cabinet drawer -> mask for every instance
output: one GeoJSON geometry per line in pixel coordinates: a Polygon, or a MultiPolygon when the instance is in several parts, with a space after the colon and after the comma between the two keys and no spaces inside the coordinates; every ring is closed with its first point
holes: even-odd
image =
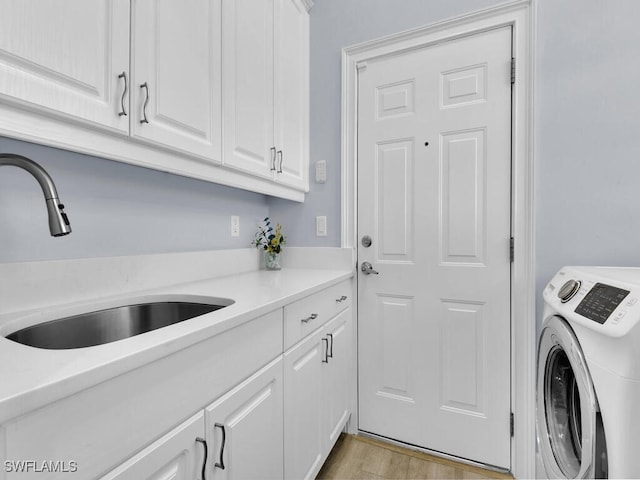
{"type": "Polygon", "coordinates": [[[352,299],[351,281],[347,280],[284,307],[284,344],[285,350],[289,348],[332,318],[338,313],[351,305],[352,299]]]}

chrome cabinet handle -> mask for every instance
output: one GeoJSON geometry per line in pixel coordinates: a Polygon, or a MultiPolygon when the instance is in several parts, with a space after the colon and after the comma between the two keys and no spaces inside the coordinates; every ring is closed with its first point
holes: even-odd
{"type": "Polygon", "coordinates": [[[328,363],[328,357],[329,359],[328,352],[328,340],[325,336],[324,338],[323,336],[322,341],[325,342],[325,359],[321,361],[323,362],[321,363],[328,363]]]}
{"type": "Polygon", "coordinates": [[[275,147],[271,147],[270,149],[271,153],[271,166],[270,170],[272,171],[276,171],[276,149],[275,147]]]}
{"type": "Polygon", "coordinates": [[[328,358],[333,358],[333,334],[329,334],[331,333],[327,334],[327,337],[329,337],[331,341],[330,345],[330,349],[327,355],[328,358]]]}
{"type": "Polygon", "coordinates": [[[343,295],[340,298],[336,299],[336,302],[339,303],[344,301],[347,300],[348,297],[343,295]]]}
{"type": "Polygon", "coordinates": [[[283,154],[282,150],[278,150],[277,153],[277,154],[279,157],[279,166],[277,172],[278,173],[283,173],[282,167],[283,165],[283,154]]]}
{"type": "Polygon", "coordinates": [[[143,87],[146,91],[146,96],[142,111],[143,117],[143,119],[139,121],[142,124],[146,123],[148,124],[149,122],[147,118],[146,111],[149,100],[149,88],[147,82],[146,82],[140,85],[141,90],[143,87]]]}
{"type": "Polygon", "coordinates": [[[124,81],[124,89],[121,98],[121,111],[117,114],[120,116],[127,116],[127,114],[125,106],[125,100],[128,89],[128,83],[127,79],[126,72],[123,71],[118,77],[118,78],[122,78],[124,81]]]}
{"type": "Polygon", "coordinates": [[[224,425],[222,424],[216,423],[215,422],[214,427],[220,428],[222,432],[222,440],[221,447],[219,455],[219,461],[215,463],[215,465],[214,466],[223,470],[225,469],[224,460],[223,458],[225,445],[226,443],[226,430],[224,425]]]}
{"type": "Polygon", "coordinates": [[[316,313],[312,313],[310,316],[305,318],[301,319],[301,322],[306,323],[307,323],[312,320],[315,320],[318,316],[318,314],[316,313]]]}
{"type": "Polygon", "coordinates": [[[378,271],[374,270],[371,263],[369,262],[363,262],[361,267],[361,271],[365,274],[367,275],[374,274],[378,275],[379,273],[378,271]]]}
{"type": "Polygon", "coordinates": [[[196,437],[196,441],[203,444],[204,450],[204,458],[202,466],[201,480],[206,480],[206,466],[208,455],[208,446],[206,440],[200,437],[196,437]]]}

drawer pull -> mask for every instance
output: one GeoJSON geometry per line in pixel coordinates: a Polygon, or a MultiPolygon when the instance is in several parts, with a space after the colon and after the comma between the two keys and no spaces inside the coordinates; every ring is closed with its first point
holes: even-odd
{"type": "Polygon", "coordinates": [[[339,303],[344,301],[347,300],[348,297],[343,295],[343,296],[339,297],[341,298],[336,299],[336,302],[339,303]]]}
{"type": "Polygon", "coordinates": [[[224,450],[226,442],[226,432],[224,424],[216,423],[215,422],[214,427],[220,428],[222,432],[222,440],[220,452],[219,457],[219,462],[216,462],[214,466],[223,470],[225,469],[224,460],[223,461],[224,450]]]}
{"type": "Polygon", "coordinates": [[[321,363],[328,363],[328,357],[329,359],[328,350],[329,350],[328,343],[328,339],[326,338],[322,338],[322,341],[325,342],[325,359],[321,361],[323,362],[321,363]]]}
{"type": "Polygon", "coordinates": [[[203,444],[204,450],[204,458],[202,466],[201,480],[206,480],[205,476],[206,472],[206,467],[208,455],[208,446],[206,440],[200,437],[196,437],[196,441],[203,444]]]}
{"type": "Polygon", "coordinates": [[[328,351],[327,357],[329,358],[333,358],[333,334],[330,333],[326,335],[331,339],[330,348],[328,351]]]}
{"type": "Polygon", "coordinates": [[[302,319],[300,320],[304,323],[307,323],[312,320],[315,320],[318,316],[318,314],[316,313],[312,313],[310,316],[302,319]]]}

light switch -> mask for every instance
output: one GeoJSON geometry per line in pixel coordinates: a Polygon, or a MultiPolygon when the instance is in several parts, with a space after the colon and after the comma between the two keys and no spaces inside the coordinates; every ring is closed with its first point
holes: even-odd
{"type": "Polygon", "coordinates": [[[317,160],[315,166],[315,177],[316,183],[325,183],[326,181],[326,160],[317,160]]]}
{"type": "Polygon", "coordinates": [[[327,217],[325,216],[317,216],[316,219],[316,236],[327,236],[327,217]]]}

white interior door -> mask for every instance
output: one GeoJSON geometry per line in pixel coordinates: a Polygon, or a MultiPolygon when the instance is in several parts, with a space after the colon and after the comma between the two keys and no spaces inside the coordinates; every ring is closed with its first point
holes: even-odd
{"type": "Polygon", "coordinates": [[[359,273],[359,429],[426,448],[505,468],[510,468],[510,261],[511,175],[511,27],[506,27],[372,61],[359,71],[358,102],[358,263],[369,262],[379,275],[359,273]],[[372,244],[365,248],[360,239],[370,235],[372,244]]]}

